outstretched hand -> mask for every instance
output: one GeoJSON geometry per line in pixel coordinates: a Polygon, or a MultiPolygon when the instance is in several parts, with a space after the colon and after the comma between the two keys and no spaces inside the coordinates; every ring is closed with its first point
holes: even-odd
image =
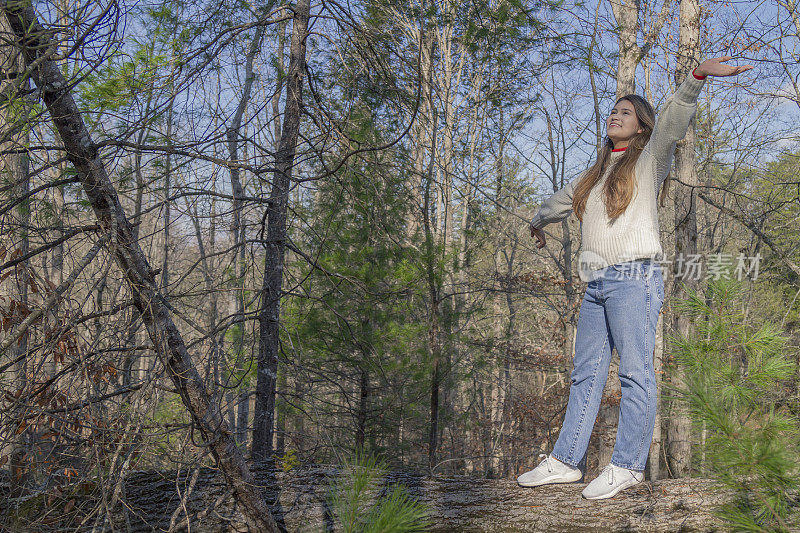
{"type": "Polygon", "coordinates": [[[695,70],[696,73],[701,76],[730,76],[737,75],[753,68],[753,65],[745,65],[735,66],[723,64],[723,62],[732,59],[732,56],[721,56],[721,57],[705,59],[695,70]]]}
{"type": "Polygon", "coordinates": [[[546,245],[546,238],[544,233],[542,229],[536,228],[530,224],[529,226],[532,237],[537,239],[536,247],[540,249],[546,245]]]}

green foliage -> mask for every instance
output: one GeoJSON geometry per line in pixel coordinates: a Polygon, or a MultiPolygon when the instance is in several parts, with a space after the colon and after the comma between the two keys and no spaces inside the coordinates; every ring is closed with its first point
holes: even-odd
{"type": "MultiPolygon", "coordinates": [[[[424,305],[426,279],[419,250],[406,243],[405,223],[408,213],[407,174],[397,171],[403,156],[394,152],[365,152],[352,157],[332,175],[318,181],[314,201],[301,216],[310,221],[311,229],[294,237],[315,260],[313,268],[303,260],[294,265],[302,282],[282,302],[282,345],[297,347],[291,362],[299,368],[312,368],[315,374],[335,376],[336,384],[346,396],[343,401],[349,415],[345,422],[324,435],[332,447],[354,446],[354,436],[363,429],[364,447],[372,451],[390,450],[400,457],[410,442],[401,442],[399,427],[403,427],[403,435],[413,434],[427,420],[426,391],[430,373],[424,305]],[[363,408],[364,418],[359,418],[359,408],[363,408]]],[[[386,142],[376,126],[374,103],[363,99],[352,103],[353,115],[347,125],[346,136],[364,143],[379,144],[386,142]]],[[[304,395],[328,394],[323,387],[315,387],[304,395]]],[[[331,403],[332,416],[338,416],[338,407],[331,403]]]]}
{"type": "Polygon", "coordinates": [[[88,77],[81,85],[81,99],[92,107],[118,112],[129,107],[134,101],[151,90],[157,79],[158,68],[163,68],[168,64],[169,58],[162,54],[155,53],[151,44],[138,47],[131,55],[125,56],[120,53],[113,56],[99,69],[88,77]]]}
{"type": "MultiPolygon", "coordinates": [[[[178,432],[167,432],[152,435],[148,443],[148,454],[141,464],[142,467],[160,465],[159,461],[164,457],[169,457],[183,449],[185,445],[185,435],[178,432]]],[[[174,425],[189,424],[191,419],[184,406],[179,395],[172,393],[166,393],[160,396],[154,406],[152,416],[155,423],[167,426],[174,425]]]]}
{"type": "Polygon", "coordinates": [[[737,531],[785,531],[800,518],[795,502],[800,488],[800,449],[797,438],[800,433],[795,402],[785,391],[785,381],[793,378],[795,370],[789,354],[788,340],[773,323],[753,324],[740,311],[743,294],[742,282],[722,278],[710,281],[707,301],[691,290],[686,301],[676,302],[676,307],[694,319],[695,330],[690,337],[679,336],[671,339],[676,360],[685,368],[685,387],[674,390],[687,401],[693,422],[698,426],[704,425],[708,433],[705,444],[708,467],[713,476],[737,495],[716,512],[737,531]]]}
{"type": "Polygon", "coordinates": [[[371,489],[380,482],[381,478],[386,474],[386,466],[373,457],[357,453],[353,459],[344,463],[341,475],[331,483],[328,500],[333,513],[341,523],[343,533],[395,533],[417,531],[423,531],[430,526],[429,511],[425,505],[412,499],[401,484],[394,484],[388,494],[379,497],[372,503],[371,489]]]}
{"type": "Polygon", "coordinates": [[[279,463],[281,468],[285,473],[296,467],[300,465],[300,461],[298,458],[294,449],[287,449],[283,455],[279,459],[279,463]]]}

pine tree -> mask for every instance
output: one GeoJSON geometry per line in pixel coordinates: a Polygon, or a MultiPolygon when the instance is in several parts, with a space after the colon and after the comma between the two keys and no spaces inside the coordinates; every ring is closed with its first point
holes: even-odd
{"type": "Polygon", "coordinates": [[[791,358],[787,356],[788,340],[773,323],[756,324],[747,319],[741,309],[743,287],[741,282],[731,278],[720,277],[709,282],[707,300],[692,290],[686,300],[675,302],[676,307],[687,313],[696,324],[695,332],[687,338],[681,335],[670,338],[676,361],[686,369],[685,387],[671,389],[687,400],[693,424],[698,427],[705,425],[707,436],[704,446],[708,472],[725,487],[733,490],[734,497],[715,512],[737,531],[787,531],[800,520],[797,503],[800,457],[797,438],[799,430],[796,399],[787,397],[785,384],[796,372],[791,358]]]}
{"type": "Polygon", "coordinates": [[[386,473],[386,465],[371,455],[364,454],[358,451],[351,460],[344,461],[341,475],[331,482],[328,498],[330,505],[344,532],[351,533],[400,533],[426,530],[431,524],[429,517],[430,511],[427,506],[411,498],[401,484],[392,484],[372,503],[372,493],[386,473]]]}

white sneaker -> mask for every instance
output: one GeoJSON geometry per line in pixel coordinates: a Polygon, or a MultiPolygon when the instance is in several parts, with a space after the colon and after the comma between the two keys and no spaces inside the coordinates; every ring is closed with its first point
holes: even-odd
{"type": "Polygon", "coordinates": [[[600,499],[611,498],[624,489],[642,482],[644,478],[644,472],[632,470],[614,465],[609,463],[603,470],[600,475],[587,485],[582,492],[583,496],[588,499],[600,499]]]}
{"type": "Polygon", "coordinates": [[[540,458],[545,457],[537,467],[530,471],[524,473],[517,478],[518,485],[525,487],[532,487],[554,483],[569,483],[579,481],[582,477],[582,472],[579,468],[568,465],[547,454],[539,454],[540,458]]]}

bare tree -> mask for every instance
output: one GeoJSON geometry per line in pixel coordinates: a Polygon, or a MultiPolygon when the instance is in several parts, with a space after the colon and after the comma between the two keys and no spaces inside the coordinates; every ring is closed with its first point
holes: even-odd
{"type": "Polygon", "coordinates": [[[286,84],[286,103],[280,140],[276,156],[276,163],[266,220],[266,257],[259,316],[259,345],[253,439],[253,458],[259,460],[265,460],[271,455],[273,448],[275,399],[279,350],[280,312],[284,271],[284,258],[287,236],[286,221],[289,193],[299,134],[302,103],[302,91],[306,58],[306,41],[310,9],[310,0],[300,0],[294,11],[290,55],[286,84]]]}
{"type": "Polygon", "coordinates": [[[155,280],[154,272],[133,236],[132,227],[120,203],[117,193],[110,181],[98,150],[68,89],[67,83],[59,67],[48,55],[53,46],[46,30],[41,26],[31,4],[4,3],[2,7],[31,75],[40,92],[63,143],[68,158],[75,168],[104,235],[108,238],[110,252],[123,272],[135,306],[141,314],[150,337],[162,362],[216,461],[235,494],[249,526],[254,530],[277,531],[276,526],[246,464],[217,408],[209,399],[207,392],[155,280]]]}

